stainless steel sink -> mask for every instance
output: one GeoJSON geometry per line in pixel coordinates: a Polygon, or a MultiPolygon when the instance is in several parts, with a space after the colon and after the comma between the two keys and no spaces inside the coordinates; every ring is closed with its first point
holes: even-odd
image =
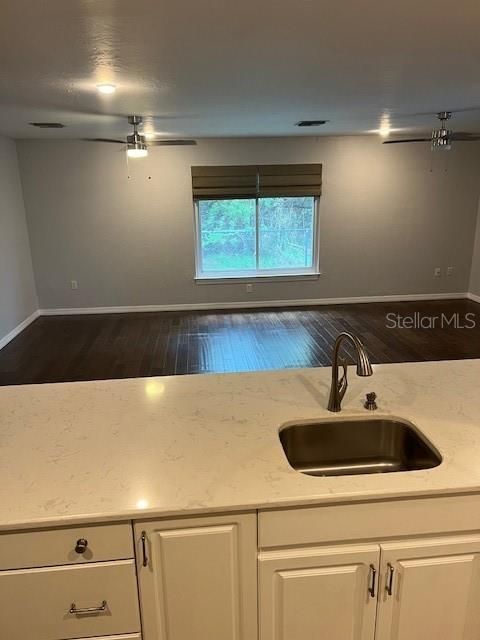
{"type": "Polygon", "coordinates": [[[361,419],[338,420],[326,422],[295,424],[284,427],[280,432],[279,437],[289,464],[297,471],[311,476],[332,476],[398,472],[433,468],[441,464],[441,456],[427,439],[411,424],[398,419],[371,418],[361,419]]]}

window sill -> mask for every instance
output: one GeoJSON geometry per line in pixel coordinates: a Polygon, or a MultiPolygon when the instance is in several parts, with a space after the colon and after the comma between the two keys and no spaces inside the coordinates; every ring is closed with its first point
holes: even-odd
{"type": "Polygon", "coordinates": [[[215,284],[248,283],[261,281],[262,282],[276,282],[280,281],[284,282],[289,281],[316,280],[321,276],[321,272],[314,272],[316,273],[300,274],[282,274],[274,275],[270,274],[266,275],[238,276],[198,276],[194,278],[195,284],[203,285],[208,284],[215,284]]]}

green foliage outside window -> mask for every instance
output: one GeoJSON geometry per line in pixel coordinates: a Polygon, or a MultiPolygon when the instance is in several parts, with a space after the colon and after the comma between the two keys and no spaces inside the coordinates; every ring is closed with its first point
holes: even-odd
{"type": "Polygon", "coordinates": [[[217,200],[199,201],[200,246],[202,273],[254,270],[278,270],[301,269],[310,270],[313,266],[313,257],[315,206],[314,197],[274,197],[276,198],[258,198],[258,208],[256,199],[217,200]]]}

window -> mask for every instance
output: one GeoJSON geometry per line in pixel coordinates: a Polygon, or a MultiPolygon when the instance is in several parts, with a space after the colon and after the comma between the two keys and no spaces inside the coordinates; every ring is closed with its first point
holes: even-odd
{"type": "Polygon", "coordinates": [[[317,202],[314,196],[297,197],[278,197],[219,200],[199,200],[196,204],[197,242],[197,278],[246,277],[268,275],[313,274],[317,271],[317,249],[315,245],[317,222],[317,202]]]}
{"type": "Polygon", "coordinates": [[[192,183],[195,208],[196,236],[196,276],[200,279],[317,274],[318,270],[318,203],[321,190],[322,165],[274,165],[211,167],[192,167],[192,183]]]}

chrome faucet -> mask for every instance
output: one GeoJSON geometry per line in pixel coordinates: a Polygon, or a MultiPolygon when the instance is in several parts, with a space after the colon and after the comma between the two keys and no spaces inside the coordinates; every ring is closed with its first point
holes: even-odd
{"type": "Polygon", "coordinates": [[[372,367],[365,348],[360,340],[353,334],[346,332],[342,332],[336,338],[333,352],[332,371],[332,380],[328,405],[328,410],[332,412],[337,412],[341,411],[341,403],[347,389],[348,384],[347,377],[347,363],[339,358],[339,353],[340,347],[344,339],[348,340],[352,344],[355,349],[357,360],[357,366],[356,373],[360,376],[365,377],[373,375],[372,367]],[[338,378],[339,370],[339,363],[343,368],[343,374],[341,378],[338,378]]]}

